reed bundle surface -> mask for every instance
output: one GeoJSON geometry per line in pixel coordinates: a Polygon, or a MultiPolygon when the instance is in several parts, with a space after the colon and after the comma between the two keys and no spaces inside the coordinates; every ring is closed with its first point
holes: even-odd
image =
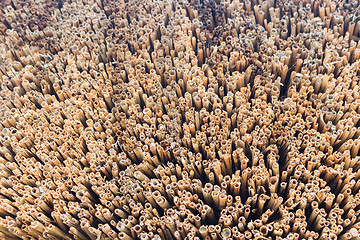
{"type": "Polygon", "coordinates": [[[353,240],[360,239],[360,45],[360,2],[352,0],[128,0],[1,0],[0,5],[0,239],[132,240],[163,239],[169,240],[266,239],[309,239],[353,240]]]}

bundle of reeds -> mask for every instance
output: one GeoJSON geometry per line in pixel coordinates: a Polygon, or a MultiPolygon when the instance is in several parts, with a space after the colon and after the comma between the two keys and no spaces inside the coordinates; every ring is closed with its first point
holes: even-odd
{"type": "Polygon", "coordinates": [[[3,0],[0,6],[0,239],[142,239],[205,239],[360,239],[360,86],[359,82],[360,64],[360,5],[358,1],[319,0],[190,0],[57,0],[3,0]]]}

